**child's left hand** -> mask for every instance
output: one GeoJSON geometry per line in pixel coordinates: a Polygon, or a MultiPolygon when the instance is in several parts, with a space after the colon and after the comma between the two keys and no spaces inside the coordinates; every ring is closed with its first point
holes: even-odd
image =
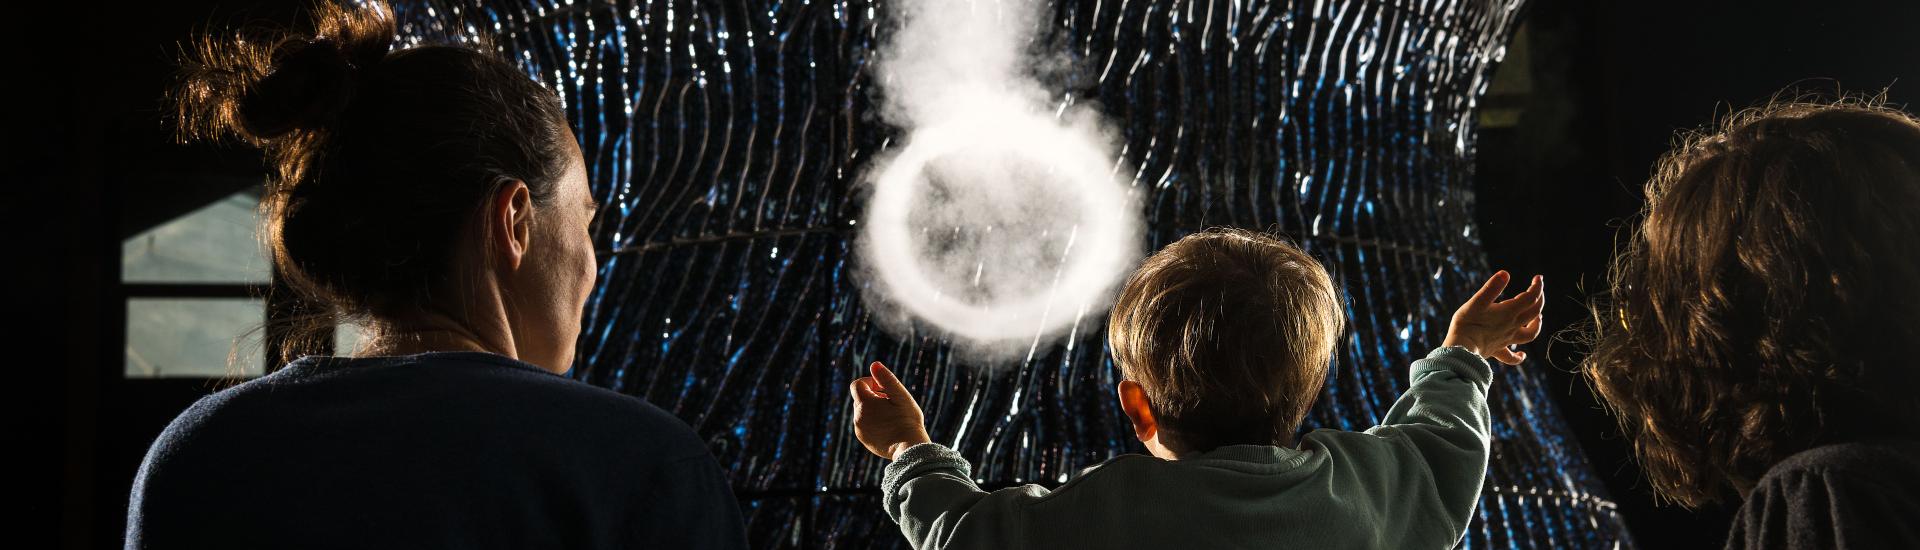
{"type": "Polygon", "coordinates": [[[1508,300],[1496,301],[1511,279],[1511,275],[1503,270],[1492,275],[1479,291],[1455,312],[1450,325],[1443,346],[1460,346],[1477,355],[1509,365],[1519,365],[1526,359],[1527,353],[1511,347],[1533,341],[1542,329],[1542,309],[1545,301],[1543,277],[1535,276],[1530,287],[1508,300]]]}
{"type": "Polygon", "coordinates": [[[908,447],[931,441],[924,426],[923,414],[917,403],[902,384],[887,367],[876,361],[870,365],[871,376],[853,380],[850,390],[854,403],[853,421],[856,438],[871,452],[883,458],[891,460],[908,447]]]}

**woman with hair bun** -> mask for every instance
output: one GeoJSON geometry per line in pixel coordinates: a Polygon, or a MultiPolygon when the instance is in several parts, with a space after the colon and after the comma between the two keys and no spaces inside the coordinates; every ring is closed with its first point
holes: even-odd
{"type": "Polygon", "coordinates": [[[684,423],[640,399],[569,380],[583,307],[597,274],[589,227],[595,213],[581,154],[557,97],[510,64],[480,49],[450,44],[393,49],[396,28],[386,5],[324,5],[314,8],[312,33],[210,37],[188,51],[176,99],[184,138],[236,137],[264,150],[275,172],[262,204],[263,235],[277,271],[292,288],[331,311],[295,331],[294,346],[345,317],[368,327],[369,341],[351,357],[300,356],[276,372],[206,397],[176,418],[150,449],[132,491],[126,545],[130,548],[632,548],[740,548],[746,546],[738,508],[722,472],[701,439],[684,423]]]}
{"type": "Polygon", "coordinates": [[[1640,464],[1658,495],[1692,509],[1727,499],[1743,500],[1726,547],[1775,549],[1920,548],[1920,373],[1912,347],[1920,341],[1920,120],[1864,99],[1833,102],[1782,101],[1732,116],[1715,132],[1694,135],[1662,160],[1647,187],[1648,206],[1613,268],[1610,302],[1595,308],[1596,335],[1584,372],[1632,442],[1640,464]]]}

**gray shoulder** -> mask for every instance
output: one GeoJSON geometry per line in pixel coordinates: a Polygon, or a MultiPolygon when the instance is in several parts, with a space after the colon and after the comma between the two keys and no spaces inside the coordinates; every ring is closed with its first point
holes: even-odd
{"type": "Polygon", "coordinates": [[[1136,454],[1122,454],[1099,464],[1081,469],[1064,483],[1049,492],[1056,494],[1085,486],[1094,486],[1111,481],[1138,477],[1145,473],[1165,467],[1167,461],[1151,456],[1136,454]]]}
{"type": "Polygon", "coordinates": [[[1827,477],[1831,476],[1844,477],[1862,476],[1880,479],[1905,479],[1912,483],[1920,483],[1920,441],[1906,440],[1878,440],[1830,444],[1806,450],[1786,458],[1768,470],[1762,481],[1787,477],[1816,476],[1827,477]]]}

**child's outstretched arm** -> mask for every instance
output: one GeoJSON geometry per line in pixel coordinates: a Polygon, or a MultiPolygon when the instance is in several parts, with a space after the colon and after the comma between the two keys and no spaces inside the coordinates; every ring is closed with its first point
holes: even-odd
{"type": "MultiPolygon", "coordinates": [[[[953,547],[962,525],[972,526],[977,535],[1012,536],[1004,525],[997,529],[986,526],[1014,520],[1004,512],[1018,501],[1046,492],[1036,487],[1004,489],[994,493],[984,492],[970,480],[970,466],[956,451],[930,442],[918,404],[894,374],[878,361],[870,366],[871,376],[855,379],[850,390],[854,403],[853,422],[856,436],[870,452],[894,462],[887,467],[882,486],[884,510],[896,521],[913,547],[922,550],[953,547]]],[[[1001,547],[1005,545],[986,541],[974,541],[979,547],[1001,547]]]]}
{"type": "Polygon", "coordinates": [[[1545,282],[1536,275],[1527,289],[1507,300],[1497,300],[1512,278],[1506,271],[1498,271],[1454,313],[1441,349],[1413,365],[1409,388],[1383,418],[1377,430],[1396,430],[1405,435],[1432,470],[1438,495],[1452,525],[1463,535],[1484,483],[1491,446],[1491,419],[1486,403],[1491,374],[1484,357],[1509,365],[1519,365],[1527,354],[1511,347],[1533,341],[1541,330],[1545,282]]]}
{"type": "Polygon", "coordinates": [[[1463,535],[1479,498],[1486,473],[1491,444],[1491,421],[1486,398],[1492,374],[1485,356],[1513,366],[1522,362],[1527,355],[1510,347],[1532,341],[1540,331],[1544,291],[1542,278],[1535,277],[1530,287],[1508,300],[1497,300],[1512,276],[1503,270],[1493,275],[1454,315],[1443,346],[1412,365],[1409,386],[1379,422],[1363,434],[1320,430],[1307,437],[1333,449],[1354,467],[1348,470],[1373,473],[1351,480],[1361,485],[1349,493],[1381,496],[1378,513],[1420,526],[1418,531],[1432,533],[1437,546],[1451,546],[1463,535]]]}

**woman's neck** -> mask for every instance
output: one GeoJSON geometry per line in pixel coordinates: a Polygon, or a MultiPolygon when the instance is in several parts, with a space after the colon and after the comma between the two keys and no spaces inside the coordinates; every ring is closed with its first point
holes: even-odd
{"type": "Polygon", "coordinates": [[[462,323],[442,314],[427,313],[405,318],[376,321],[369,327],[372,339],[353,354],[357,356],[396,356],[435,352],[458,351],[472,351],[492,353],[512,358],[518,358],[510,339],[489,339],[462,323]]]}

